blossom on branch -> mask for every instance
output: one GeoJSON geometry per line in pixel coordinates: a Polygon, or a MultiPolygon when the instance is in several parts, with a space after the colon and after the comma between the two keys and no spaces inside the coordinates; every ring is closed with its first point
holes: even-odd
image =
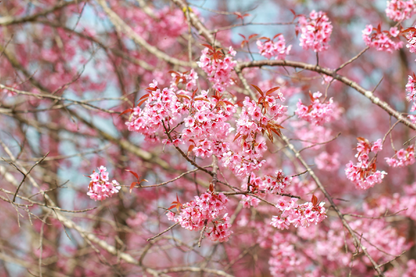
{"type": "Polygon", "coordinates": [[[357,164],[354,165],[351,160],[347,165],[345,170],[347,178],[355,184],[358,189],[366,190],[372,187],[377,184],[381,183],[383,179],[387,174],[385,171],[381,171],[377,170],[376,165],[376,157],[370,160],[369,155],[372,152],[377,153],[382,150],[382,140],[380,139],[372,144],[367,140],[363,138],[359,137],[358,140],[356,157],[358,160],[357,164]]]}
{"type": "Polygon", "coordinates": [[[399,0],[390,0],[392,1],[387,1],[387,7],[385,11],[388,18],[390,18],[390,19],[398,22],[409,18],[415,14],[416,12],[416,4],[414,0],[405,1],[399,0]]]}
{"type": "Polygon", "coordinates": [[[300,32],[300,46],[306,50],[311,49],[315,52],[321,52],[329,48],[329,42],[333,27],[326,14],[321,11],[317,12],[313,10],[308,17],[303,15],[299,16],[299,22],[296,28],[296,32],[300,32]]]}
{"type": "Polygon", "coordinates": [[[120,184],[115,180],[109,181],[108,173],[106,167],[100,165],[98,172],[93,171],[93,173],[88,177],[92,179],[89,185],[87,195],[92,199],[101,201],[118,193],[121,188],[120,184]]]}
{"type": "MultiPolygon", "coordinates": [[[[195,200],[191,201],[179,206],[177,213],[170,211],[166,214],[169,220],[177,222],[184,228],[193,231],[200,231],[204,226],[209,229],[206,230],[209,238],[214,241],[227,241],[232,232],[230,229],[231,225],[229,222],[229,218],[227,214],[219,215],[228,208],[224,205],[228,202],[228,198],[223,193],[216,194],[210,191],[205,193],[200,196],[195,196],[195,200]]],[[[170,208],[178,207],[175,205],[170,208]]]]}

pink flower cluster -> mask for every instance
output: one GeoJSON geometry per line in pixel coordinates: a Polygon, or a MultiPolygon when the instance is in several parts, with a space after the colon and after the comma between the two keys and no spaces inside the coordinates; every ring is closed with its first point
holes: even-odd
{"type": "MultiPolygon", "coordinates": [[[[238,176],[246,177],[251,172],[259,169],[265,162],[262,158],[262,153],[268,149],[263,137],[260,135],[265,128],[278,132],[279,128],[275,120],[287,113],[287,107],[280,104],[277,100],[284,101],[284,99],[280,92],[277,90],[270,94],[261,97],[262,101],[261,107],[253,100],[246,97],[243,103],[243,107],[239,118],[236,122],[236,130],[237,134],[234,140],[237,145],[241,145],[241,149],[237,151],[230,151],[221,156],[224,165],[230,168],[238,176]]],[[[269,138],[273,136],[273,133],[268,133],[269,138]]]]}
{"type": "Polygon", "coordinates": [[[319,92],[315,92],[311,97],[312,103],[308,106],[304,106],[300,98],[297,104],[297,109],[295,112],[298,116],[298,117],[303,119],[314,125],[321,125],[327,122],[331,121],[335,119],[337,114],[334,111],[335,106],[334,106],[332,98],[326,103],[321,103],[319,98],[323,95],[319,92]]]}
{"type": "Polygon", "coordinates": [[[177,135],[177,139],[182,142],[191,145],[191,149],[197,157],[209,157],[214,154],[221,158],[224,153],[228,151],[228,145],[224,141],[233,129],[227,121],[229,120],[236,111],[235,105],[229,101],[224,99],[221,99],[219,94],[214,95],[214,97],[208,97],[206,92],[202,90],[201,94],[192,101],[185,100],[186,105],[190,111],[189,116],[184,119],[185,124],[185,128],[177,135]]]}
{"type": "Polygon", "coordinates": [[[308,227],[312,223],[316,224],[322,221],[326,218],[326,210],[324,207],[324,202],[315,205],[311,202],[307,202],[300,205],[296,203],[298,199],[294,198],[288,200],[282,197],[275,206],[280,210],[280,214],[272,217],[271,225],[279,229],[288,229],[291,224],[295,227],[308,227]]]}
{"type": "Polygon", "coordinates": [[[416,13],[416,4],[414,0],[405,1],[397,0],[393,0],[391,1],[387,1],[387,7],[385,11],[387,16],[388,17],[392,20],[397,21],[401,21],[409,18],[416,13]]]}
{"type": "MultiPolygon", "coordinates": [[[[306,146],[310,146],[317,143],[321,143],[329,140],[332,138],[332,134],[331,129],[327,128],[323,126],[314,125],[302,120],[292,121],[291,124],[294,129],[294,132],[297,137],[302,140],[302,145],[306,146]]],[[[317,145],[311,148],[314,149],[319,149],[320,145],[317,145]]]]}
{"type": "Polygon", "coordinates": [[[391,157],[393,158],[385,158],[387,163],[390,167],[401,167],[411,165],[415,163],[415,156],[414,147],[415,146],[411,145],[406,149],[401,149],[397,151],[395,155],[397,158],[391,157]]]}
{"type": "Polygon", "coordinates": [[[100,166],[98,172],[93,171],[93,173],[89,176],[91,180],[87,194],[90,198],[96,200],[94,201],[100,200],[100,201],[112,196],[118,193],[121,187],[117,181],[113,179],[110,183],[107,170],[104,166],[100,166]]]}
{"type": "Polygon", "coordinates": [[[345,170],[347,178],[355,184],[358,189],[362,189],[364,190],[372,187],[376,184],[379,184],[387,173],[383,171],[379,171],[376,169],[375,158],[370,161],[369,156],[370,152],[378,153],[382,148],[382,141],[383,140],[379,139],[371,145],[367,140],[362,138],[358,138],[357,151],[359,152],[354,156],[358,158],[358,162],[354,165],[351,160],[346,166],[348,167],[345,170]]]}
{"type": "Polygon", "coordinates": [[[395,193],[391,196],[382,197],[382,198],[378,200],[376,209],[374,209],[374,216],[383,216],[387,211],[391,214],[397,213],[402,216],[404,215],[416,221],[416,182],[411,185],[403,186],[403,194],[395,193]]]}
{"type": "Polygon", "coordinates": [[[287,193],[286,188],[292,184],[292,178],[284,175],[282,170],[277,170],[274,175],[268,175],[261,177],[257,177],[255,173],[251,173],[249,180],[249,182],[244,182],[241,189],[247,190],[254,193],[267,194],[267,193],[272,194],[280,194],[287,193]]]}
{"type": "Polygon", "coordinates": [[[372,25],[367,25],[365,29],[362,32],[363,39],[367,46],[375,48],[379,51],[386,51],[390,53],[403,47],[404,43],[398,40],[397,42],[393,41],[390,37],[397,37],[400,33],[397,27],[391,27],[389,31],[382,31],[373,27],[372,25]]]}
{"type": "Polygon", "coordinates": [[[171,85],[170,88],[176,90],[178,90],[178,84],[180,83],[184,83],[185,85],[185,89],[189,91],[191,91],[196,88],[196,80],[198,79],[198,75],[192,68],[191,70],[183,73],[174,71],[170,71],[172,75],[171,85]]]}
{"type": "Polygon", "coordinates": [[[416,76],[414,75],[409,75],[408,77],[408,81],[406,85],[406,90],[408,93],[406,97],[407,100],[410,101],[415,101],[416,103],[416,76]]]}
{"type": "Polygon", "coordinates": [[[231,58],[237,54],[230,45],[228,55],[224,55],[221,50],[213,47],[204,49],[200,58],[200,61],[197,63],[200,68],[207,73],[209,81],[213,83],[213,89],[217,90],[221,93],[225,91],[225,89],[235,83],[231,76],[231,74],[237,62],[231,58]]]}
{"type": "Polygon", "coordinates": [[[227,241],[232,232],[230,229],[231,225],[229,222],[228,214],[220,216],[220,213],[226,209],[225,205],[228,201],[227,197],[221,193],[217,194],[210,192],[206,192],[199,197],[195,195],[195,200],[189,202],[182,205],[179,212],[176,214],[170,211],[166,214],[169,220],[177,222],[184,228],[193,231],[199,231],[205,226],[207,226],[207,234],[210,239],[214,241],[227,241]],[[208,226],[211,222],[213,226],[208,226]]]}
{"type": "Polygon", "coordinates": [[[293,234],[284,234],[277,232],[273,235],[272,244],[271,257],[269,260],[270,272],[273,277],[282,277],[296,275],[297,272],[303,272],[298,270],[308,264],[308,260],[302,255],[299,255],[299,251],[296,251],[294,242],[298,240],[293,234]]]}
{"type": "Polygon", "coordinates": [[[409,48],[409,52],[411,53],[415,53],[416,51],[416,32],[414,31],[410,31],[406,33],[405,33],[404,37],[405,36],[407,40],[406,48],[409,48]]]}
{"type": "Polygon", "coordinates": [[[256,43],[261,55],[269,59],[273,57],[277,60],[284,60],[287,54],[288,56],[292,46],[290,45],[286,47],[285,39],[283,35],[279,34],[277,37],[277,42],[272,41],[276,38],[271,39],[267,37],[265,41],[264,42],[258,39],[256,43]]]}
{"type": "Polygon", "coordinates": [[[135,131],[143,134],[148,138],[154,137],[159,130],[163,129],[162,120],[166,120],[166,124],[172,124],[179,118],[181,114],[187,112],[187,106],[182,104],[179,100],[174,90],[170,88],[159,89],[157,81],[153,80],[148,89],[149,93],[143,97],[147,99],[143,110],[138,106],[133,109],[129,120],[126,124],[129,131],[135,131]]]}
{"type": "Polygon", "coordinates": [[[416,111],[416,76],[413,72],[413,74],[408,76],[408,82],[406,85],[406,90],[408,93],[406,97],[406,98],[409,102],[413,102],[413,104],[411,109],[412,113],[414,111],[416,111]]]}
{"type": "Polygon", "coordinates": [[[331,155],[325,151],[316,156],[315,158],[315,162],[318,168],[318,169],[326,171],[333,171],[338,169],[340,165],[339,158],[339,154],[337,153],[333,153],[335,154],[331,155]]]}
{"type": "Polygon", "coordinates": [[[320,52],[328,49],[329,45],[328,44],[330,37],[333,28],[328,18],[325,13],[321,11],[317,12],[316,11],[312,11],[309,16],[309,18],[307,18],[303,15],[299,17],[299,22],[295,32],[300,32],[300,45],[304,50],[312,49],[316,52],[320,52]]]}
{"type": "Polygon", "coordinates": [[[389,222],[382,218],[385,211],[385,208],[381,214],[378,206],[377,208],[370,210],[366,202],[363,206],[364,213],[366,217],[380,217],[380,219],[376,219],[360,218],[350,223],[351,228],[362,235],[363,238],[362,243],[368,250],[369,255],[376,261],[381,261],[385,259],[385,254],[379,249],[388,249],[390,255],[394,256],[399,255],[404,251],[407,251],[413,244],[409,243],[404,235],[399,233],[389,222]]]}
{"type": "Polygon", "coordinates": [[[257,207],[260,201],[258,198],[251,196],[247,195],[242,195],[241,203],[242,203],[244,208],[257,207]]]}
{"type": "MultiPolygon", "coordinates": [[[[279,133],[280,125],[275,121],[287,113],[287,107],[278,103],[285,100],[278,87],[270,89],[260,97],[258,103],[246,97],[244,101],[242,110],[236,122],[236,135],[231,137],[231,132],[235,130],[231,125],[229,121],[233,120],[238,108],[231,98],[224,98],[219,88],[209,93],[205,91],[189,91],[190,87],[194,89],[198,75],[192,70],[184,73],[171,71],[172,79],[170,87],[161,89],[155,80],[147,89],[148,93],[142,97],[138,106],[131,110],[130,120],[126,124],[129,130],[138,132],[145,135],[147,139],[154,140],[162,136],[165,144],[173,143],[176,147],[180,144],[186,144],[188,148],[188,153],[192,152],[198,157],[205,158],[216,155],[223,165],[231,169],[237,176],[246,177],[253,171],[258,170],[265,162],[262,158],[262,153],[267,150],[264,134],[271,140],[274,133],[279,133]],[[166,131],[174,129],[167,138],[166,131]],[[140,108],[140,104],[144,104],[144,109],[140,108]]],[[[211,47],[203,50],[200,65],[214,79],[210,80],[223,88],[228,84],[225,80],[229,81],[233,62],[218,49],[211,47]],[[218,77],[219,72],[226,78],[218,77]]],[[[235,54],[231,48],[231,55],[235,54]]]]}

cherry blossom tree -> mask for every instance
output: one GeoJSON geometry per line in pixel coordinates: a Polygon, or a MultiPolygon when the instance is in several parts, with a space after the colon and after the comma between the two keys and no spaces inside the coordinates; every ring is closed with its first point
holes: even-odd
{"type": "Polygon", "coordinates": [[[407,276],[416,276],[416,181],[415,177],[416,109],[416,1],[316,1],[88,0],[4,1],[0,2],[0,121],[0,201],[3,226],[0,230],[0,276],[407,276]]]}

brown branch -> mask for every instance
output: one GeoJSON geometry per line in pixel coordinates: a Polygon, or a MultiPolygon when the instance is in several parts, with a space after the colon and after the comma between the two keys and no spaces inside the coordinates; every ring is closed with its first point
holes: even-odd
{"type": "Polygon", "coordinates": [[[75,0],[71,1],[61,1],[57,4],[48,9],[46,9],[40,12],[24,17],[20,17],[20,18],[9,16],[1,17],[0,20],[0,26],[4,26],[23,23],[35,21],[37,18],[45,16],[50,13],[54,12],[60,9],[70,5],[77,4],[84,2],[86,2],[89,0],[75,0]]]}
{"type": "Polygon", "coordinates": [[[327,191],[314,172],[309,166],[294,146],[290,142],[288,138],[285,135],[281,134],[281,139],[285,142],[295,155],[296,157],[307,170],[319,188],[323,193],[330,203],[336,212],[341,221],[343,225],[348,231],[352,236],[355,247],[360,248],[370,261],[374,269],[380,276],[384,276],[384,275],[379,268],[377,264],[369,254],[365,246],[363,246],[353,230],[345,219],[343,214],[341,212],[338,207],[334,202],[332,198],[327,191]]]}
{"type": "Polygon", "coordinates": [[[183,61],[175,58],[173,58],[169,55],[161,51],[155,47],[151,45],[134,31],[131,27],[126,24],[112,9],[108,7],[105,0],[97,0],[97,1],[109,18],[110,20],[118,31],[124,34],[136,43],[141,46],[145,49],[150,53],[163,60],[171,64],[188,67],[196,67],[196,63],[183,61]]]}
{"type": "Polygon", "coordinates": [[[240,71],[246,68],[251,68],[256,67],[260,68],[264,66],[287,66],[295,68],[301,68],[307,70],[312,71],[330,76],[339,81],[354,89],[366,97],[375,104],[380,107],[384,110],[389,114],[394,117],[408,127],[416,131],[416,125],[406,118],[402,116],[402,114],[394,109],[389,105],[376,96],[370,91],[365,89],[359,85],[355,82],[344,76],[337,73],[333,70],[315,65],[305,63],[301,62],[284,60],[259,60],[261,61],[243,62],[236,65],[236,71],[240,70],[240,71]]]}
{"type": "Polygon", "coordinates": [[[147,241],[151,241],[159,237],[165,233],[172,229],[176,226],[180,224],[178,223],[176,223],[172,225],[163,231],[152,237],[148,239],[147,240],[147,241]]]}

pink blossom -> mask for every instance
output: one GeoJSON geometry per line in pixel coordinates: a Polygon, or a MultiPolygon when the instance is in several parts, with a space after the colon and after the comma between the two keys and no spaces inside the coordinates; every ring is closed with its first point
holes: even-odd
{"type": "Polygon", "coordinates": [[[210,226],[206,231],[209,238],[214,241],[227,241],[232,232],[230,229],[231,225],[229,222],[229,218],[227,214],[220,216],[221,212],[227,210],[225,205],[228,201],[227,197],[221,193],[217,195],[211,192],[207,192],[198,197],[196,195],[194,200],[187,203],[183,204],[179,212],[175,215],[173,212],[169,211],[167,215],[168,219],[177,222],[184,228],[193,231],[198,231],[209,224],[210,226]]]}
{"type": "Polygon", "coordinates": [[[386,172],[377,170],[376,167],[375,160],[369,160],[369,155],[371,152],[378,153],[382,148],[382,141],[383,140],[379,139],[372,144],[367,140],[362,138],[358,138],[359,142],[357,144],[357,154],[354,156],[359,160],[355,166],[351,160],[346,166],[345,172],[348,179],[354,183],[358,189],[362,189],[365,190],[372,187],[376,184],[381,183],[384,177],[387,173],[386,172]]]}
{"type": "Polygon", "coordinates": [[[312,11],[310,14],[309,19],[303,15],[299,17],[298,25],[296,28],[299,33],[300,31],[300,46],[306,50],[311,49],[315,52],[321,52],[328,49],[329,45],[328,45],[332,31],[332,26],[328,18],[324,12],[320,11],[318,12],[312,11]]]}
{"type": "Polygon", "coordinates": [[[390,167],[400,167],[407,166],[411,165],[415,163],[415,158],[414,145],[410,145],[407,149],[401,149],[397,151],[395,155],[397,158],[391,157],[393,158],[385,158],[387,163],[390,167]]]}
{"type": "Polygon", "coordinates": [[[261,55],[269,59],[273,57],[277,60],[284,60],[287,54],[288,56],[291,49],[291,45],[290,45],[286,47],[284,35],[278,35],[277,38],[277,42],[273,42],[275,38],[271,39],[267,38],[264,42],[258,39],[256,43],[261,55]]]}
{"type": "Polygon", "coordinates": [[[414,1],[412,0],[407,1],[395,0],[390,0],[392,1],[387,1],[387,7],[385,11],[387,16],[388,17],[393,20],[398,22],[409,18],[416,13],[416,5],[414,1]]]}
{"type": "Polygon", "coordinates": [[[323,152],[316,157],[315,158],[315,162],[318,168],[318,169],[328,171],[333,171],[339,168],[340,165],[339,160],[339,155],[338,153],[334,153],[333,155],[328,154],[327,152],[323,152]]]}
{"type": "Polygon", "coordinates": [[[303,119],[315,125],[321,125],[326,122],[329,122],[338,118],[339,114],[336,106],[333,101],[331,97],[328,102],[324,103],[319,99],[322,93],[316,92],[311,96],[312,102],[309,106],[305,106],[300,98],[297,104],[297,109],[295,112],[298,116],[298,117],[303,119]]]}
{"type": "Polygon", "coordinates": [[[299,205],[296,203],[296,199],[292,199],[288,201],[284,199],[280,199],[276,207],[281,211],[279,215],[272,217],[271,225],[279,229],[287,229],[290,225],[294,225],[294,227],[308,227],[312,223],[316,224],[320,222],[326,218],[326,211],[324,207],[324,202],[322,202],[318,205],[314,206],[311,202],[307,202],[303,204],[299,205]]]}
{"type": "Polygon", "coordinates": [[[101,166],[98,172],[92,171],[94,172],[90,175],[91,181],[88,190],[87,194],[90,198],[95,200],[95,201],[99,200],[103,200],[114,195],[118,193],[121,188],[120,184],[116,180],[108,181],[108,174],[107,169],[103,166],[101,166]]]}
{"type": "Polygon", "coordinates": [[[390,53],[403,47],[404,43],[399,40],[396,41],[391,39],[391,37],[398,37],[399,31],[395,28],[391,28],[390,31],[382,31],[378,29],[373,28],[372,25],[367,25],[365,29],[362,31],[362,35],[363,39],[367,46],[375,48],[379,51],[386,51],[390,53]]]}

